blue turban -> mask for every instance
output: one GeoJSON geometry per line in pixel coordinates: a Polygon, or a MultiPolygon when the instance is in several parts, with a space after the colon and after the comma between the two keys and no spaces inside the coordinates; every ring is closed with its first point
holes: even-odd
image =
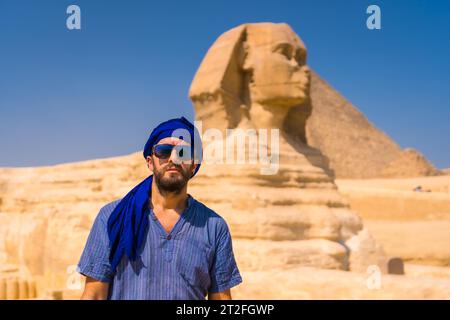
{"type": "MultiPolygon", "coordinates": [[[[120,201],[111,214],[108,220],[107,226],[110,248],[110,253],[109,258],[113,271],[115,271],[121,260],[124,254],[132,261],[136,260],[139,255],[139,250],[143,244],[148,225],[148,212],[149,200],[151,197],[152,174],[135,187],[120,201]]],[[[161,139],[168,137],[176,137],[191,143],[191,150],[198,165],[193,175],[194,176],[200,168],[202,150],[201,142],[197,128],[185,118],[181,118],[171,119],[160,124],[152,131],[143,151],[144,158],[151,155],[153,146],[158,143],[161,139]]]]}

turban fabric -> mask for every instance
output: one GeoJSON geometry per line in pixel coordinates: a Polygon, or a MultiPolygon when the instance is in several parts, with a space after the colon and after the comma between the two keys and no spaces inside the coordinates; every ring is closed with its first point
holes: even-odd
{"type": "MultiPolygon", "coordinates": [[[[154,175],[150,175],[131,190],[117,205],[109,217],[107,225],[107,230],[109,239],[110,251],[109,259],[114,272],[125,254],[128,259],[133,261],[137,259],[139,255],[139,251],[144,241],[148,225],[148,213],[149,199],[151,199],[151,187],[154,175]]],[[[145,145],[143,153],[145,158],[151,154],[153,146],[158,143],[161,139],[168,137],[176,137],[191,143],[191,149],[194,155],[194,159],[198,164],[193,175],[194,176],[200,168],[201,156],[201,142],[197,128],[185,118],[181,118],[171,119],[160,124],[152,131],[148,140],[145,145]],[[181,132],[189,133],[187,135],[177,134],[181,132]]]]}

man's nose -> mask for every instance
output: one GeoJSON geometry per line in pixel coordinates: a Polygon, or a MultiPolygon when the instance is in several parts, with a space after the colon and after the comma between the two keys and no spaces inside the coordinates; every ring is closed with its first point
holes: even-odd
{"type": "Polygon", "coordinates": [[[178,152],[176,148],[173,148],[171,154],[169,158],[169,162],[171,162],[175,164],[180,164],[181,162],[181,160],[179,156],[178,157],[178,152]]]}

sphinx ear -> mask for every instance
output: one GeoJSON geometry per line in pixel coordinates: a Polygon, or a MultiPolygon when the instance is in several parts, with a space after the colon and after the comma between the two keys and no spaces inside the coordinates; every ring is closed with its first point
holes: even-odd
{"type": "Polygon", "coordinates": [[[239,56],[240,60],[240,64],[245,72],[248,72],[252,70],[253,69],[253,65],[249,58],[249,45],[245,40],[242,44],[239,56]]]}
{"type": "Polygon", "coordinates": [[[208,123],[216,128],[235,128],[240,121],[241,115],[240,107],[243,102],[241,100],[244,81],[244,74],[243,65],[246,51],[243,45],[246,37],[246,24],[234,28],[222,34],[214,43],[208,51],[194,77],[189,92],[189,96],[194,105],[196,113],[196,119],[204,121],[204,125],[208,123]]]}

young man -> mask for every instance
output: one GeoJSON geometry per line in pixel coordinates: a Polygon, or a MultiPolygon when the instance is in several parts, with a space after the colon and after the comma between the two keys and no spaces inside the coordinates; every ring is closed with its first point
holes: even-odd
{"type": "Polygon", "coordinates": [[[201,143],[199,139],[195,139],[196,129],[188,120],[183,117],[178,119],[172,119],[162,123],[153,130],[144,148],[144,154],[149,168],[153,173],[128,193],[123,199],[112,202],[103,207],[96,218],[78,266],[78,271],[87,277],[82,299],[206,299],[231,299],[230,288],[239,284],[242,280],[234,257],[229,229],[224,219],[187,193],[188,180],[195,175],[201,164],[196,154],[201,154],[201,143]]]}

